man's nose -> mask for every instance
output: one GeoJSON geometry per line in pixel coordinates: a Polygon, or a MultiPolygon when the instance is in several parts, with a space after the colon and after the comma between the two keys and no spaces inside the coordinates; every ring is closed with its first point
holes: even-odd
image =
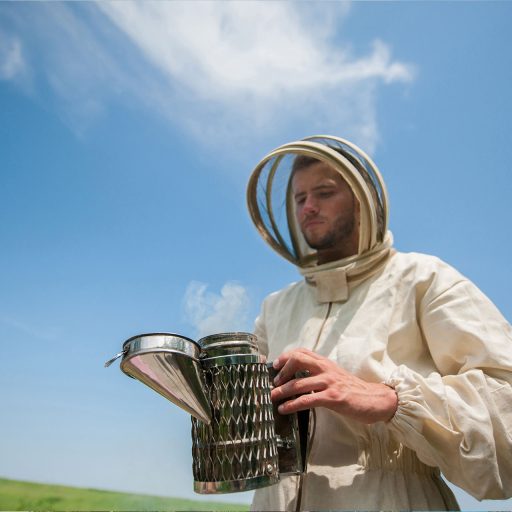
{"type": "Polygon", "coordinates": [[[318,212],[318,206],[317,202],[313,197],[309,196],[310,197],[306,197],[303,207],[303,212],[305,215],[309,215],[314,214],[318,212]]]}

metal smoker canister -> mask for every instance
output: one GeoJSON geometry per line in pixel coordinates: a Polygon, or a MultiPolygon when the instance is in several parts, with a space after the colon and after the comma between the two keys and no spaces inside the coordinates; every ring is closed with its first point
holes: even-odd
{"type": "Polygon", "coordinates": [[[224,493],[249,490],[278,483],[280,475],[298,475],[307,470],[305,466],[308,438],[309,410],[289,415],[279,415],[277,402],[272,405],[270,398],[271,382],[276,372],[258,350],[256,336],[246,333],[232,332],[208,336],[197,342],[181,335],[170,333],[147,333],[131,337],[123,343],[122,351],[104,364],[108,366],[117,359],[122,357],[120,368],[127,375],[143,383],[193,416],[192,425],[194,489],[198,493],[224,493]]]}
{"type": "Polygon", "coordinates": [[[198,341],[201,348],[200,360],[204,378],[206,394],[211,406],[211,422],[207,423],[192,416],[192,442],[194,490],[199,493],[225,493],[249,490],[277,483],[279,479],[278,457],[274,427],[273,408],[270,397],[269,373],[264,358],[259,354],[255,336],[247,333],[225,333],[205,337],[198,341]]]}

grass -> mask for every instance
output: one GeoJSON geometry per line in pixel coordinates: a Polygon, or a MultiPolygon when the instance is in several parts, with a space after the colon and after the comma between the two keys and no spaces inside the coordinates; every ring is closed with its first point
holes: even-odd
{"type": "Polygon", "coordinates": [[[82,488],[26,482],[0,478],[0,510],[5,511],[29,510],[34,511],[147,511],[221,511],[247,511],[249,507],[245,505],[229,504],[214,502],[204,502],[175,498],[170,498],[82,488]]]}

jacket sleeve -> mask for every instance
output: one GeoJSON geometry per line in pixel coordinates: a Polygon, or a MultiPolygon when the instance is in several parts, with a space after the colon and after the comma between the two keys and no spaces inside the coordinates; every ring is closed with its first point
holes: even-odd
{"type": "Polygon", "coordinates": [[[395,388],[399,399],[398,411],[388,425],[394,436],[403,444],[414,450],[425,464],[439,467],[447,479],[479,499],[505,499],[512,496],[512,329],[489,299],[469,281],[461,280],[437,295],[427,292],[419,304],[418,319],[424,338],[438,371],[423,375],[403,365],[397,367],[386,383],[395,388]]]}

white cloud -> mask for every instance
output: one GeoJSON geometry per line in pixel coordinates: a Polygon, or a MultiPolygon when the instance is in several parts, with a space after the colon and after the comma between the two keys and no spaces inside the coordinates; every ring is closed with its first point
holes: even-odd
{"type": "Polygon", "coordinates": [[[25,62],[23,56],[21,42],[19,38],[11,37],[0,31],[0,80],[10,80],[15,78],[25,70],[25,62]]]}
{"type": "MultiPolygon", "coordinates": [[[[412,66],[394,59],[390,48],[384,41],[368,41],[368,48],[362,53],[341,40],[344,24],[350,15],[350,4],[346,2],[182,2],[103,2],[95,4],[53,3],[14,5],[9,10],[17,14],[14,25],[35,48],[31,64],[40,68],[54,93],[61,101],[63,117],[78,131],[103,113],[109,102],[120,101],[131,106],[144,105],[191,133],[204,144],[229,152],[243,152],[265,139],[265,147],[288,138],[328,132],[351,138],[371,152],[379,137],[376,109],[379,88],[388,84],[410,82],[414,75],[412,66]]],[[[9,62],[16,62],[17,49],[12,47],[9,62]]]]}
{"type": "Polygon", "coordinates": [[[194,281],[187,287],[184,299],[184,305],[185,313],[190,324],[195,328],[197,338],[212,334],[224,332],[243,331],[248,330],[247,320],[250,301],[246,289],[239,284],[231,282],[224,284],[219,294],[208,291],[206,284],[194,281]]]}
{"type": "MultiPolygon", "coordinates": [[[[390,49],[383,41],[375,41],[368,55],[355,58],[347,45],[343,46],[335,40],[336,31],[349,14],[348,3],[324,3],[316,7],[307,3],[271,2],[103,2],[98,5],[147,57],[171,82],[180,84],[187,92],[182,98],[184,108],[177,108],[187,120],[189,128],[204,138],[228,138],[241,131],[246,135],[263,131],[278,131],[287,125],[307,124],[312,118],[323,128],[347,136],[347,131],[370,151],[374,148],[378,136],[375,102],[375,87],[376,83],[409,82],[413,77],[412,67],[392,59],[390,49]],[[327,95],[332,101],[323,101],[327,95]]],[[[173,103],[173,115],[180,101],[173,103]]]]}
{"type": "MultiPolygon", "coordinates": [[[[144,52],[166,75],[181,82],[203,99],[233,101],[233,96],[276,99],[285,94],[299,94],[312,89],[380,77],[387,82],[411,80],[411,70],[402,63],[392,62],[389,48],[382,42],[376,42],[369,56],[361,58],[352,58],[347,50],[335,45],[331,40],[333,27],[322,31],[309,17],[311,9],[301,9],[301,5],[284,2],[136,2],[103,2],[98,5],[144,52]]],[[[330,9],[332,15],[343,19],[347,14],[347,9],[337,2],[330,9]]]]}

